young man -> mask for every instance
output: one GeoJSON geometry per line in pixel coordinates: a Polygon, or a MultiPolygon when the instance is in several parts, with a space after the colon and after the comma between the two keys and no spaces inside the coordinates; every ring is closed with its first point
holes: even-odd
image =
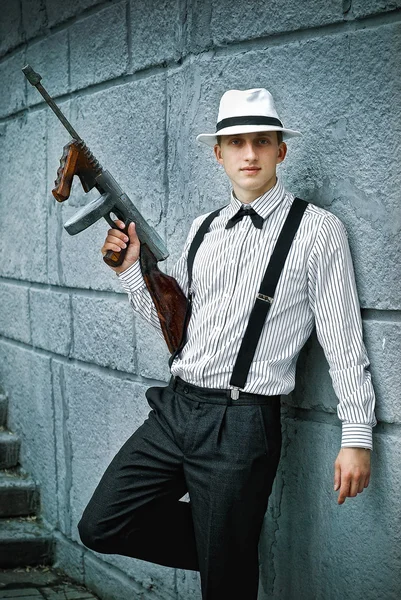
{"type": "MultiPolygon", "coordinates": [[[[286,158],[287,146],[281,139],[300,134],[284,127],[277,114],[271,94],[265,89],[229,90],[221,98],[216,134],[202,134],[196,139],[213,147],[216,158],[223,167],[233,186],[229,202],[212,220],[194,259],[192,286],[192,311],[184,347],[171,364],[172,379],[167,387],[151,387],[145,394],[152,409],[146,421],[126,442],[106,470],[78,526],[83,543],[99,552],[122,554],[178,568],[200,570],[203,600],[256,600],[258,587],[258,543],[261,527],[280,458],[281,447],[280,394],[288,394],[294,388],[296,360],[314,325],[330,366],[334,389],[339,399],[338,414],[343,423],[341,449],[335,462],[334,489],[339,491],[338,504],[362,491],[369,484],[375,400],[363,338],[359,305],[345,227],[336,216],[310,203],[306,206],[287,255],[273,298],[257,293],[278,238],[295,199],[276,177],[276,166],[286,158]],[[259,323],[258,342],[246,368],[242,353],[249,329],[248,325],[256,298],[271,305],[266,321],[259,323]],[[245,383],[239,386],[232,383],[241,371],[245,383]],[[190,503],[179,501],[188,490],[190,503]]],[[[101,253],[128,247],[123,265],[115,269],[133,307],[160,332],[157,314],[143,279],[138,259],[140,245],[132,222],[128,229],[129,238],[120,230],[124,223],[116,221],[117,228],[109,231],[101,253]]],[[[194,219],[183,252],[171,274],[176,278],[184,293],[188,293],[187,258],[192,239],[210,213],[194,219]]]]}

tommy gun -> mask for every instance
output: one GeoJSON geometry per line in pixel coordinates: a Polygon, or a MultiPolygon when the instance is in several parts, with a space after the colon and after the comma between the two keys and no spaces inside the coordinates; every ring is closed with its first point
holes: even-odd
{"type": "MultiPolygon", "coordinates": [[[[100,197],[91,201],[71,217],[63,226],[70,235],[80,233],[103,217],[113,229],[117,227],[112,219],[113,214],[125,224],[124,232],[127,236],[128,226],[132,220],[135,224],[138,237],[141,243],[140,252],[140,260],[141,270],[147,287],[156,308],[164,338],[171,353],[179,347],[188,317],[188,301],[175,279],[159,270],[157,262],[166,259],[169,255],[165,244],[153,227],[148,224],[128,196],[119,186],[110,173],[102,168],[100,164],[41,84],[42,77],[31,68],[30,64],[21,69],[28,80],[39,92],[73,138],[64,148],[52,194],[58,202],[63,202],[69,198],[74,175],[78,176],[86,194],[95,187],[101,193],[100,197]]],[[[123,263],[126,248],[118,252],[110,250],[103,257],[104,263],[115,268],[123,263]]]]}

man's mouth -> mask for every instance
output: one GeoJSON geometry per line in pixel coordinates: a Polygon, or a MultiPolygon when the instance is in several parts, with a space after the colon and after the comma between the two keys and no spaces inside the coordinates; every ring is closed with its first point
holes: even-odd
{"type": "Polygon", "coordinates": [[[241,171],[250,172],[256,172],[260,170],[260,168],[258,167],[244,167],[246,168],[242,168],[241,171]]]}

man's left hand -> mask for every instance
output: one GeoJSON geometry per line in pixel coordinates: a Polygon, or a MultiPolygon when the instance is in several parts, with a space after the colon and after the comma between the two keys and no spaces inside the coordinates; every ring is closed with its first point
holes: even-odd
{"type": "Polygon", "coordinates": [[[357,447],[343,447],[340,451],[334,464],[335,468],[334,485],[335,492],[340,488],[340,493],[338,499],[338,504],[343,504],[347,497],[354,497],[368,486],[370,478],[370,458],[371,450],[357,447]]]}

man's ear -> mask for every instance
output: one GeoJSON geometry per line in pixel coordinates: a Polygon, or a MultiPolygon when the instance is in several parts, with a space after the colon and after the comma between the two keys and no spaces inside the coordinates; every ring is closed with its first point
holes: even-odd
{"type": "Polygon", "coordinates": [[[287,153],[287,146],[285,142],[281,142],[278,149],[278,152],[276,164],[278,164],[284,161],[285,158],[287,153]]]}
{"type": "Polygon", "coordinates": [[[214,147],[214,153],[217,160],[220,164],[223,164],[223,160],[221,151],[221,147],[219,144],[215,144],[214,147]]]}

